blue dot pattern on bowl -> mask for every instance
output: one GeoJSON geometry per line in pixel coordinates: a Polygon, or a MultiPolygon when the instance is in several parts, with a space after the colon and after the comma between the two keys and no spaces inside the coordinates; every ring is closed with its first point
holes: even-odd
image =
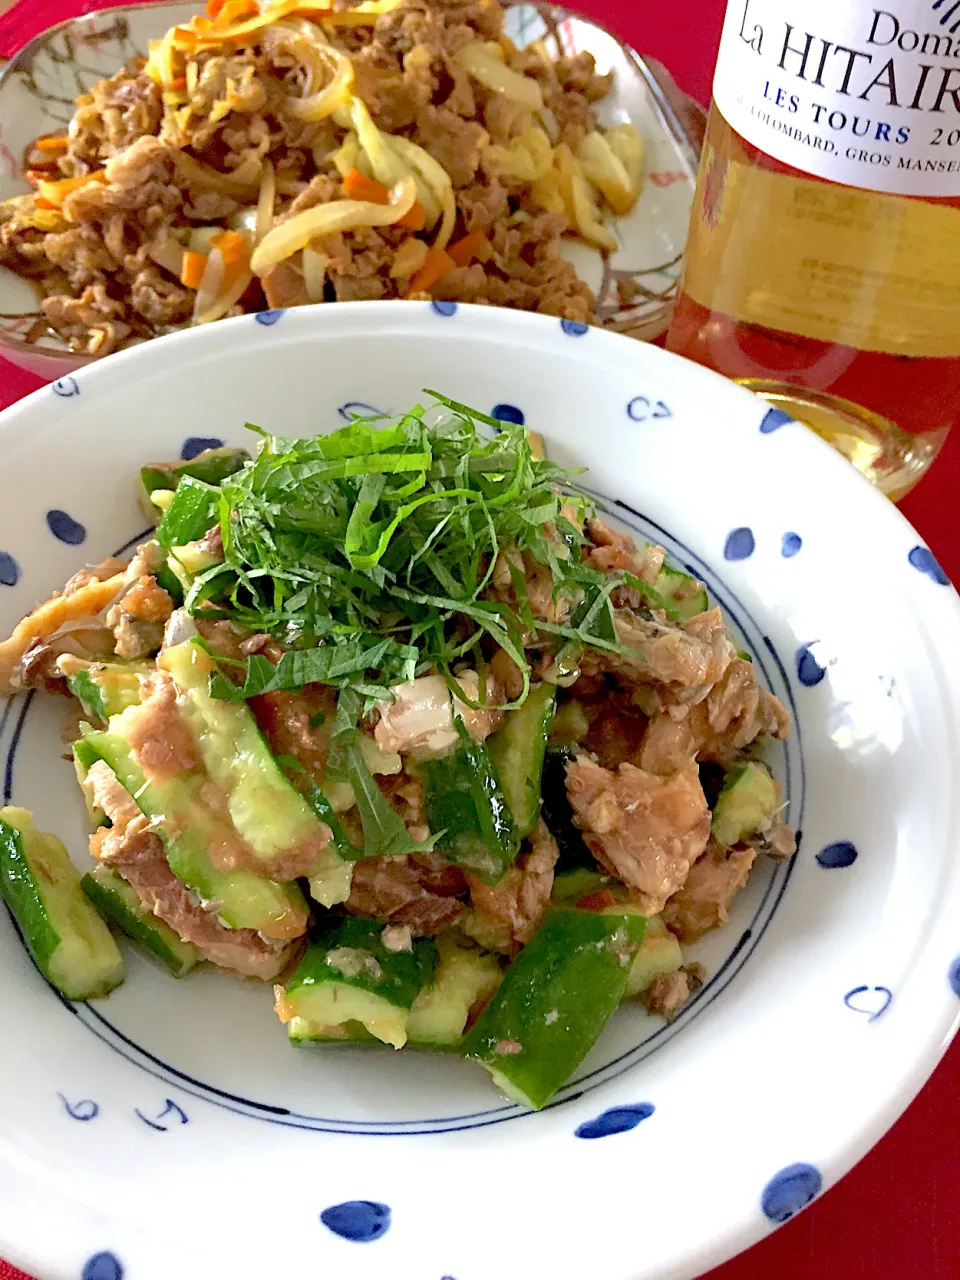
{"type": "Polygon", "coordinates": [[[795,532],[790,531],[784,534],[781,543],[781,552],[784,558],[793,558],[801,549],[803,544],[801,536],[795,532]]]}
{"type": "Polygon", "coordinates": [[[74,546],[82,544],[86,538],[87,534],[86,527],[63,510],[53,509],[46,513],[46,521],[50,530],[57,539],[66,544],[74,546]]]}
{"type": "Polygon", "coordinates": [[[124,1272],[123,1266],[114,1254],[110,1252],[100,1252],[89,1259],[84,1266],[82,1273],[82,1280],[123,1280],[124,1272]]]}
{"type": "Polygon", "coordinates": [[[729,561],[741,561],[747,559],[754,553],[756,545],[752,530],[747,527],[741,527],[731,531],[727,536],[724,547],[724,558],[729,561]]]}
{"type": "Polygon", "coordinates": [[[814,656],[809,645],[805,645],[798,648],[795,657],[795,662],[797,674],[800,683],[806,687],[811,688],[817,685],[825,678],[826,672],[814,656]]]}
{"type": "Polygon", "coordinates": [[[950,586],[950,580],[930,550],[923,546],[916,546],[908,553],[908,561],[915,568],[929,577],[935,582],[941,585],[950,586]]]}
{"type": "Polygon", "coordinates": [[[268,327],[275,325],[280,320],[284,313],[284,309],[268,309],[255,313],[255,321],[259,324],[268,327]]]}
{"type": "Polygon", "coordinates": [[[561,319],[560,323],[563,332],[569,336],[574,337],[583,337],[588,331],[589,326],[585,323],[568,319],[561,319]]]}
{"type": "Polygon", "coordinates": [[[346,1202],[326,1208],[320,1215],[322,1223],[334,1233],[345,1239],[356,1242],[370,1242],[384,1235],[391,1225],[391,1209],[385,1204],[377,1202],[360,1200],[346,1202]]]}
{"type": "Polygon", "coordinates": [[[435,313],[444,317],[451,317],[456,313],[458,304],[452,301],[441,301],[433,300],[430,305],[432,309],[435,313]]]}
{"type": "Polygon", "coordinates": [[[827,869],[841,869],[851,866],[857,859],[859,855],[856,847],[851,841],[843,840],[828,844],[815,856],[819,865],[827,869]]]}
{"type": "Polygon", "coordinates": [[[51,388],[56,396],[63,398],[71,398],[80,394],[80,388],[76,379],[72,376],[66,376],[51,383],[51,388]]]}
{"type": "Polygon", "coordinates": [[[948,980],[954,994],[960,997],[960,957],[958,957],[949,968],[948,975],[948,980]]]}
{"type": "Polygon", "coordinates": [[[867,1016],[869,1022],[873,1022],[886,1012],[893,998],[893,994],[888,988],[880,986],[864,986],[855,987],[845,995],[844,1000],[845,1006],[853,1012],[862,1014],[867,1016]]]}
{"type": "Polygon", "coordinates": [[[225,445],[221,438],[189,437],[182,444],[180,455],[181,460],[190,460],[206,450],[221,448],[225,445]]]}
{"type": "Polygon", "coordinates": [[[626,1132],[635,1128],[654,1113],[655,1107],[650,1102],[611,1108],[591,1120],[579,1125],[575,1131],[575,1136],[585,1139],[595,1139],[626,1132]]]}
{"type": "Polygon", "coordinates": [[[764,434],[772,434],[784,426],[795,421],[791,416],[783,410],[775,408],[771,408],[766,413],[760,425],[760,431],[764,434]]]}
{"type": "Polygon", "coordinates": [[[786,1167],[776,1174],[765,1186],[761,1199],[761,1207],[766,1217],[775,1223],[780,1224],[785,1222],[812,1202],[822,1190],[822,1177],[818,1170],[810,1164],[798,1163],[786,1167]]]}
{"type": "Polygon", "coordinates": [[[508,403],[497,403],[493,408],[491,412],[491,416],[501,421],[520,425],[524,425],[525,421],[525,413],[518,407],[508,403]]]}
{"type": "Polygon", "coordinates": [[[11,587],[16,585],[21,575],[20,566],[14,557],[7,552],[0,552],[0,584],[11,587]]]}

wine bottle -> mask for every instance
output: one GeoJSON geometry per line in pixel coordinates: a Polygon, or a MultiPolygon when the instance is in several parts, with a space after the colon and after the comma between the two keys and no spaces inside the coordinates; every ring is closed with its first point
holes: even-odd
{"type": "Polygon", "coordinates": [[[681,288],[667,346],[750,386],[831,441],[883,490],[896,498],[910,490],[932,461],[960,412],[960,0],[728,0],[681,288]]]}

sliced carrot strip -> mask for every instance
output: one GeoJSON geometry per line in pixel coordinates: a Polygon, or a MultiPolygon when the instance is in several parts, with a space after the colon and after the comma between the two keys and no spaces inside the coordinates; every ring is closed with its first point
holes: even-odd
{"type": "Polygon", "coordinates": [[[219,14],[219,22],[224,25],[231,24],[243,18],[260,13],[258,5],[252,0],[225,0],[219,14]]]}
{"type": "Polygon", "coordinates": [[[59,206],[51,201],[43,197],[37,196],[34,201],[35,206],[37,209],[48,210],[54,210],[59,208],[59,206]]]}
{"type": "Polygon", "coordinates": [[[407,294],[426,292],[451,270],[457,265],[445,249],[434,246],[429,250],[423,266],[411,277],[407,294]]]}
{"type": "Polygon", "coordinates": [[[382,184],[368,177],[355,168],[349,171],[342,181],[342,189],[344,194],[353,199],[362,200],[380,204],[388,204],[390,196],[388,188],[382,184]]]}
{"type": "Polygon", "coordinates": [[[239,262],[245,263],[249,257],[246,238],[239,232],[227,230],[212,238],[211,244],[219,249],[227,267],[239,262]]]}
{"type": "Polygon", "coordinates": [[[460,239],[452,244],[448,245],[446,251],[457,266],[466,266],[477,254],[486,238],[481,231],[475,231],[465,235],[460,239]]]}
{"type": "Polygon", "coordinates": [[[197,289],[203,277],[207,260],[204,254],[187,250],[183,255],[180,278],[180,282],[185,288],[197,289]]]}
{"type": "Polygon", "coordinates": [[[47,135],[36,138],[34,145],[41,151],[58,151],[65,150],[68,144],[66,136],[50,135],[47,135]]]}
{"type": "Polygon", "coordinates": [[[215,20],[220,13],[226,0],[207,0],[205,7],[205,13],[211,20],[215,20]]]}
{"type": "Polygon", "coordinates": [[[104,170],[96,170],[90,174],[50,181],[41,176],[38,185],[39,194],[44,198],[52,201],[55,205],[59,205],[66,196],[77,189],[95,181],[102,182],[106,181],[106,176],[104,170]]]}
{"type": "Polygon", "coordinates": [[[426,224],[427,217],[425,208],[418,202],[415,202],[407,214],[402,218],[398,220],[397,225],[414,232],[423,230],[426,224]]]}

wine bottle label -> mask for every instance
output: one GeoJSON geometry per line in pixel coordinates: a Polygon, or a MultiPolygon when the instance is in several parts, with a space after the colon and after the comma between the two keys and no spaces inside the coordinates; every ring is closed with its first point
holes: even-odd
{"type": "Polygon", "coordinates": [[[850,348],[899,356],[960,358],[960,210],[950,206],[861,191],[808,178],[794,178],[716,153],[708,146],[703,161],[695,216],[686,258],[684,291],[702,306],[748,324],[829,344],[820,373],[829,368],[837,375],[850,357],[850,348]]]}
{"type": "Polygon", "coordinates": [[[775,159],[817,177],[868,190],[928,197],[960,196],[960,0],[883,0],[878,4],[854,0],[729,0],[715,74],[714,102],[734,131],[775,159]]]}

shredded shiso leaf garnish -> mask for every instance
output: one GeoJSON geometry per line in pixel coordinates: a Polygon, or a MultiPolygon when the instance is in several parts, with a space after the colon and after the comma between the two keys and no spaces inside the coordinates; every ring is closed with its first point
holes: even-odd
{"type": "Polygon", "coordinates": [[[389,688],[435,669],[472,705],[452,673],[460,663],[483,667],[494,643],[507,652],[523,675],[522,704],[530,684],[530,648],[571,652],[577,645],[624,653],[612,624],[609,596],[620,584],[638,588],[653,607],[671,612],[659,595],[631,573],[602,574],[581,563],[582,526],[595,507],[566,468],[534,456],[525,427],[494,419],[436,393],[434,406],[417,406],[396,420],[361,418],[330,434],[300,439],[271,435],[248,423],[263,438],[258,456],[222,484],[219,509],[225,561],[196,578],[186,600],[187,609],[275,636],[288,650],[276,666],[259,654],[248,659],[238,683],[220,676],[212,690],[218,698],[242,698],[317,681],[353,691],[363,706],[388,695],[389,688]],[[516,606],[488,597],[497,557],[503,548],[516,548],[550,571],[554,598],[570,601],[570,625],[543,622],[533,616],[522,571],[512,572],[516,606]]]}

